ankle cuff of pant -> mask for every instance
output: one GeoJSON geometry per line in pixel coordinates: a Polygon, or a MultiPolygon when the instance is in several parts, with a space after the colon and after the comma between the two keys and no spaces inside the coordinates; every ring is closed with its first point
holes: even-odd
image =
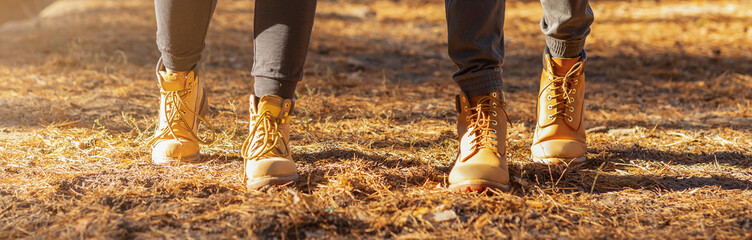
{"type": "Polygon", "coordinates": [[[161,59],[163,65],[167,68],[171,70],[178,71],[189,71],[194,69],[194,68],[200,60],[200,55],[196,56],[184,57],[180,57],[172,56],[168,54],[162,54],[161,59]]]}
{"type": "Polygon", "coordinates": [[[486,94],[496,91],[502,91],[502,83],[501,70],[494,70],[487,73],[481,74],[477,76],[457,81],[460,88],[467,96],[469,98],[486,94]]]}
{"type": "Polygon", "coordinates": [[[281,97],[285,99],[293,99],[295,95],[295,90],[298,82],[292,81],[287,81],[274,79],[270,78],[260,77],[255,77],[254,86],[254,92],[255,96],[261,97],[265,95],[275,95],[281,97]]]}
{"type": "Polygon", "coordinates": [[[585,39],[575,40],[563,40],[557,39],[550,37],[546,37],[546,43],[552,57],[559,58],[571,58],[579,56],[584,48],[585,43],[585,39]]]}

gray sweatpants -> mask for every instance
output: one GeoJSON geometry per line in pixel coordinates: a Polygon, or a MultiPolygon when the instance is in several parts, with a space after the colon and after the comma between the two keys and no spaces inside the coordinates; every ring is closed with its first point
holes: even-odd
{"type": "MultiPolygon", "coordinates": [[[[505,0],[446,0],[446,14],[448,26],[448,52],[450,57],[459,68],[452,77],[469,97],[485,94],[494,91],[502,90],[502,80],[501,75],[504,56],[504,38],[503,29],[505,13],[505,0]]],[[[544,14],[540,24],[545,37],[546,45],[552,57],[575,57],[581,54],[594,17],[588,0],[541,0],[544,14]]]]}
{"type": "MultiPolygon", "coordinates": [[[[296,84],[302,79],[302,74],[315,13],[316,0],[256,0],[254,23],[254,61],[252,73],[255,79],[254,87],[256,96],[272,94],[288,98],[293,98],[296,84]]],[[[503,30],[505,6],[505,0],[446,0],[446,11],[448,27],[448,48],[449,56],[459,68],[452,77],[464,92],[471,97],[502,89],[502,80],[501,76],[504,53],[504,37],[503,30]]],[[[165,67],[179,71],[189,70],[194,67],[199,61],[209,23],[217,0],[154,0],[157,16],[157,42],[165,67]]],[[[546,38],[546,46],[553,57],[573,57],[581,54],[593,20],[593,13],[587,0],[541,0],[544,14],[540,27],[546,38]]]]}
{"type": "MultiPolygon", "coordinates": [[[[286,98],[293,98],[296,84],[302,79],[304,62],[306,57],[315,12],[316,0],[256,0],[254,19],[254,61],[252,73],[255,79],[254,87],[256,96],[271,95],[277,95],[286,98]]],[[[207,31],[217,0],[155,0],[155,4],[157,24],[157,44],[160,51],[163,64],[170,69],[178,71],[186,71],[192,69],[200,60],[207,31]]]]}

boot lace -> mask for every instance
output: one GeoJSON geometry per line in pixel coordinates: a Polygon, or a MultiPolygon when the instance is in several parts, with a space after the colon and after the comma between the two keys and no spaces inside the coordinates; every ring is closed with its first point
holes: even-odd
{"type": "MultiPolygon", "coordinates": [[[[509,122],[507,114],[503,108],[504,104],[499,105],[493,96],[485,96],[480,98],[477,105],[472,108],[467,107],[471,113],[467,118],[469,122],[468,129],[470,129],[470,133],[475,136],[470,143],[472,146],[473,153],[477,152],[480,148],[485,148],[492,151],[497,155],[501,155],[498,151],[497,131],[492,127],[500,124],[492,117],[496,117],[499,114],[496,110],[497,106],[505,116],[508,122],[509,122]]],[[[462,161],[464,162],[474,154],[468,154],[462,161]]]]}
{"type": "MultiPolygon", "coordinates": [[[[265,111],[258,115],[252,117],[256,119],[255,120],[250,132],[249,137],[243,142],[241,154],[244,160],[244,169],[246,169],[247,163],[249,161],[257,160],[264,156],[279,157],[288,157],[290,154],[289,146],[281,131],[280,126],[282,119],[272,116],[271,112],[265,111]],[[284,152],[276,146],[280,143],[284,146],[284,152]],[[277,152],[274,151],[276,148],[277,152]]],[[[244,181],[248,179],[244,173],[244,181]]]]}
{"type": "Polygon", "coordinates": [[[168,135],[171,135],[178,143],[182,145],[175,133],[174,127],[181,124],[186,128],[193,138],[197,139],[197,141],[203,144],[211,144],[215,139],[216,135],[215,130],[211,123],[202,116],[191,109],[183,99],[191,92],[190,88],[182,90],[174,91],[167,91],[161,90],[160,93],[165,96],[165,112],[166,127],[158,130],[159,132],[152,137],[149,142],[149,145],[153,145],[159,140],[168,135]],[[197,124],[204,123],[211,129],[211,138],[201,138],[188,126],[190,126],[185,116],[190,113],[198,119],[197,124]],[[186,109],[184,111],[180,109],[186,109]]]}
{"type": "MultiPolygon", "coordinates": [[[[549,82],[544,89],[548,89],[552,94],[546,96],[547,100],[556,100],[553,104],[546,106],[550,110],[557,110],[546,117],[549,119],[561,118],[571,122],[573,122],[573,117],[566,111],[575,112],[574,106],[570,105],[575,102],[576,89],[574,87],[579,83],[577,79],[581,71],[580,71],[583,66],[583,62],[579,61],[573,65],[571,69],[563,76],[555,76],[550,68],[546,68],[547,73],[549,76],[549,82]]],[[[538,96],[539,98],[546,91],[541,91],[538,96]]]]}

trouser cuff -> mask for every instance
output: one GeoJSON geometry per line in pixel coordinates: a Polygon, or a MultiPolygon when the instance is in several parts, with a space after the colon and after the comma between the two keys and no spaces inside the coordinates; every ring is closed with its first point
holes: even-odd
{"type": "Polygon", "coordinates": [[[275,95],[281,97],[285,99],[293,99],[295,95],[295,90],[297,85],[297,81],[287,81],[274,79],[270,78],[260,77],[255,77],[254,86],[254,95],[260,97],[267,95],[275,95]]]}
{"type": "Polygon", "coordinates": [[[563,40],[557,39],[550,37],[546,37],[545,40],[548,48],[552,57],[557,58],[571,58],[579,56],[584,48],[585,43],[585,39],[575,40],[563,40]]]}
{"type": "Polygon", "coordinates": [[[460,88],[467,96],[469,98],[473,97],[487,94],[496,91],[502,91],[502,84],[501,69],[496,69],[487,72],[481,73],[477,73],[477,76],[474,76],[457,81],[460,88]]]}
{"type": "Polygon", "coordinates": [[[197,64],[200,60],[200,54],[196,56],[182,57],[178,57],[167,54],[162,54],[161,59],[164,66],[169,69],[175,71],[189,71],[193,69],[197,64]]]}

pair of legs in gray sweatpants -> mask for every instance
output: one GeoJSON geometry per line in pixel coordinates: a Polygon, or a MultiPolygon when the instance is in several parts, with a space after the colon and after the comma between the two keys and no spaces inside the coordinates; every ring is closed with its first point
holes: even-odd
{"type": "MultiPolygon", "coordinates": [[[[255,79],[255,96],[274,95],[289,99],[293,97],[296,84],[301,80],[315,13],[316,0],[256,0],[254,20],[254,61],[252,73],[255,79]]],[[[501,90],[502,86],[501,72],[504,55],[504,39],[503,28],[505,12],[505,0],[446,0],[446,10],[448,29],[448,53],[459,69],[454,73],[453,78],[464,92],[470,97],[501,90]]],[[[207,31],[217,0],[155,0],[157,20],[157,42],[165,68],[176,71],[189,71],[199,62],[207,31]]],[[[593,14],[587,0],[540,0],[545,14],[540,24],[550,56],[562,58],[575,57],[584,54],[583,47],[593,21],[593,14]]]]}

